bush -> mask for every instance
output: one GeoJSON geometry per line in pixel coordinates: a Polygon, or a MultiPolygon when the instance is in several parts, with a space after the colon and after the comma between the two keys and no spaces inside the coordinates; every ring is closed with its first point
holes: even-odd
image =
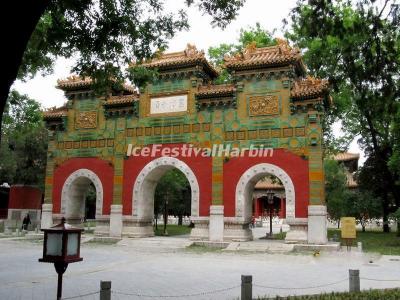
{"type": "Polygon", "coordinates": [[[363,291],[356,293],[348,293],[348,292],[324,294],[311,295],[297,296],[281,297],[277,296],[276,298],[257,298],[260,300],[274,299],[289,300],[312,300],[316,299],[321,300],[383,300],[381,299],[390,300],[395,300],[400,299],[400,289],[385,289],[383,290],[373,290],[363,291]]]}

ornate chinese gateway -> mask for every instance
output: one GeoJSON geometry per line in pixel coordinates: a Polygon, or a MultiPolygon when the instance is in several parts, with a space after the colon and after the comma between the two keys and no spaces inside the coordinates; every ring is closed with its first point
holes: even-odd
{"type": "Polygon", "coordinates": [[[329,106],[328,82],[307,76],[299,51],[278,40],[278,45],[264,48],[256,48],[252,45],[233,57],[226,57],[224,65],[232,79],[233,84],[215,85],[211,83],[219,74],[206,59],[204,53],[189,45],[185,51],[158,55],[156,59],[147,62],[142,66],[159,71],[157,79],[140,88],[140,94],[129,86],[111,89],[108,98],[94,97],[92,80],[74,76],[58,82],[58,88],[63,90],[68,101],[64,107],[47,110],[43,116],[52,134],[49,144],[46,180],[45,202],[43,206],[42,227],[48,227],[64,216],[72,223],[80,223],[85,213],[85,193],[91,183],[96,189],[96,235],[138,237],[154,235],[152,226],[155,188],[159,179],[170,169],[177,168],[186,176],[191,187],[191,219],[195,225],[190,238],[214,241],[249,240],[253,238],[249,226],[252,216],[252,192],[257,181],[269,174],[279,178],[285,189],[284,221],[291,226],[286,241],[326,244],[326,209],[324,201],[324,178],[322,160],[322,138],[321,125],[324,112],[329,106]]]}

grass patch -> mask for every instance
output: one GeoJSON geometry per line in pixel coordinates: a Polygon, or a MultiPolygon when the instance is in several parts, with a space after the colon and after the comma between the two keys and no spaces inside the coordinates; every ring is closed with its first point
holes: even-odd
{"type": "MultiPolygon", "coordinates": [[[[396,232],[384,233],[380,231],[369,231],[363,232],[361,231],[357,231],[357,239],[353,243],[354,246],[358,242],[362,242],[363,251],[368,252],[376,252],[385,255],[400,255],[400,238],[396,236],[396,232]]],[[[328,239],[336,236],[340,239],[340,230],[336,229],[328,229],[328,239]]]]}
{"type": "Polygon", "coordinates": [[[336,292],[324,294],[308,295],[299,296],[279,297],[279,296],[271,298],[272,297],[259,297],[256,299],[263,300],[273,299],[288,300],[312,300],[316,299],[321,300],[378,300],[387,299],[387,300],[391,299],[395,300],[396,299],[400,299],[400,289],[385,289],[381,290],[373,290],[363,291],[356,293],[343,292],[337,293],[336,292]]]}
{"type": "Polygon", "coordinates": [[[198,253],[217,252],[221,252],[222,250],[221,248],[215,247],[210,247],[202,245],[198,245],[192,244],[190,246],[186,247],[186,251],[187,250],[191,252],[198,253]]]}
{"type": "MultiPolygon", "coordinates": [[[[167,230],[168,236],[176,236],[181,235],[190,234],[191,230],[191,228],[186,225],[179,225],[171,224],[167,224],[167,230]]],[[[165,235],[163,233],[164,225],[158,225],[158,229],[155,229],[154,231],[156,236],[161,236],[165,235]]]]}
{"type": "Polygon", "coordinates": [[[108,239],[92,239],[82,244],[97,245],[113,245],[118,243],[119,241],[120,240],[108,239]]]}
{"type": "Polygon", "coordinates": [[[274,234],[274,239],[279,240],[284,240],[286,236],[286,232],[282,232],[274,234]]]}

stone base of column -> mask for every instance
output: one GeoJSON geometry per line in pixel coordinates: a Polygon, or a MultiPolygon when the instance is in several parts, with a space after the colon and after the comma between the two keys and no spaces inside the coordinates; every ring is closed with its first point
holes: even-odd
{"type": "Polygon", "coordinates": [[[207,217],[192,217],[190,221],[194,223],[194,228],[192,228],[190,236],[190,240],[198,241],[199,240],[209,240],[209,218],[207,217]]]}
{"type": "Polygon", "coordinates": [[[308,239],[307,234],[308,221],[307,218],[298,218],[294,219],[286,219],[286,223],[290,226],[290,230],[286,233],[285,243],[307,243],[308,239]]]}
{"type": "Polygon", "coordinates": [[[122,236],[127,237],[135,238],[146,237],[150,237],[154,236],[154,231],[152,223],[152,220],[139,220],[133,217],[128,216],[130,217],[123,217],[122,220],[123,227],[122,228],[122,236]]]}
{"type": "Polygon", "coordinates": [[[309,205],[308,208],[308,244],[317,244],[322,245],[327,244],[328,240],[327,239],[327,210],[325,205],[309,205]]]}
{"type": "Polygon", "coordinates": [[[224,239],[224,206],[222,205],[211,205],[210,208],[210,213],[209,234],[209,240],[213,242],[222,242],[224,239]]]}
{"type": "Polygon", "coordinates": [[[53,217],[52,213],[53,205],[48,203],[44,203],[42,206],[41,225],[41,229],[47,229],[53,226],[53,217]]]}
{"type": "Polygon", "coordinates": [[[249,222],[229,218],[225,218],[224,227],[224,241],[249,241],[253,240],[253,235],[251,230],[249,227],[249,222]]]}
{"type": "Polygon", "coordinates": [[[121,238],[122,234],[122,205],[117,204],[119,205],[111,205],[110,222],[110,227],[109,231],[110,237],[121,238]]]}

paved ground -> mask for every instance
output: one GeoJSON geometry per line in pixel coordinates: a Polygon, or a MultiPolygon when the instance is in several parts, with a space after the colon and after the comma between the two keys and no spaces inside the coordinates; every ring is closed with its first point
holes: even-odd
{"type": "MultiPolygon", "coordinates": [[[[365,255],[358,253],[322,253],[318,258],[310,254],[278,254],[235,252],[206,252],[199,250],[187,250],[188,239],[182,238],[171,238],[158,237],[142,239],[125,239],[115,245],[109,245],[92,243],[84,244],[82,248],[83,262],[71,264],[64,277],[64,299],[98,299],[98,294],[83,296],[98,291],[100,280],[112,280],[112,299],[152,299],[145,296],[183,296],[168,299],[238,299],[240,295],[240,276],[244,274],[253,275],[253,296],[271,295],[310,294],[325,291],[345,291],[348,287],[348,268],[360,269],[361,277],[373,279],[395,279],[399,281],[379,281],[361,280],[362,289],[400,286],[400,261],[400,257],[365,255]]],[[[40,263],[36,260],[41,256],[42,246],[41,242],[22,240],[10,240],[2,238],[0,242],[0,299],[54,299],[56,291],[56,272],[51,264],[40,263]]]]}

